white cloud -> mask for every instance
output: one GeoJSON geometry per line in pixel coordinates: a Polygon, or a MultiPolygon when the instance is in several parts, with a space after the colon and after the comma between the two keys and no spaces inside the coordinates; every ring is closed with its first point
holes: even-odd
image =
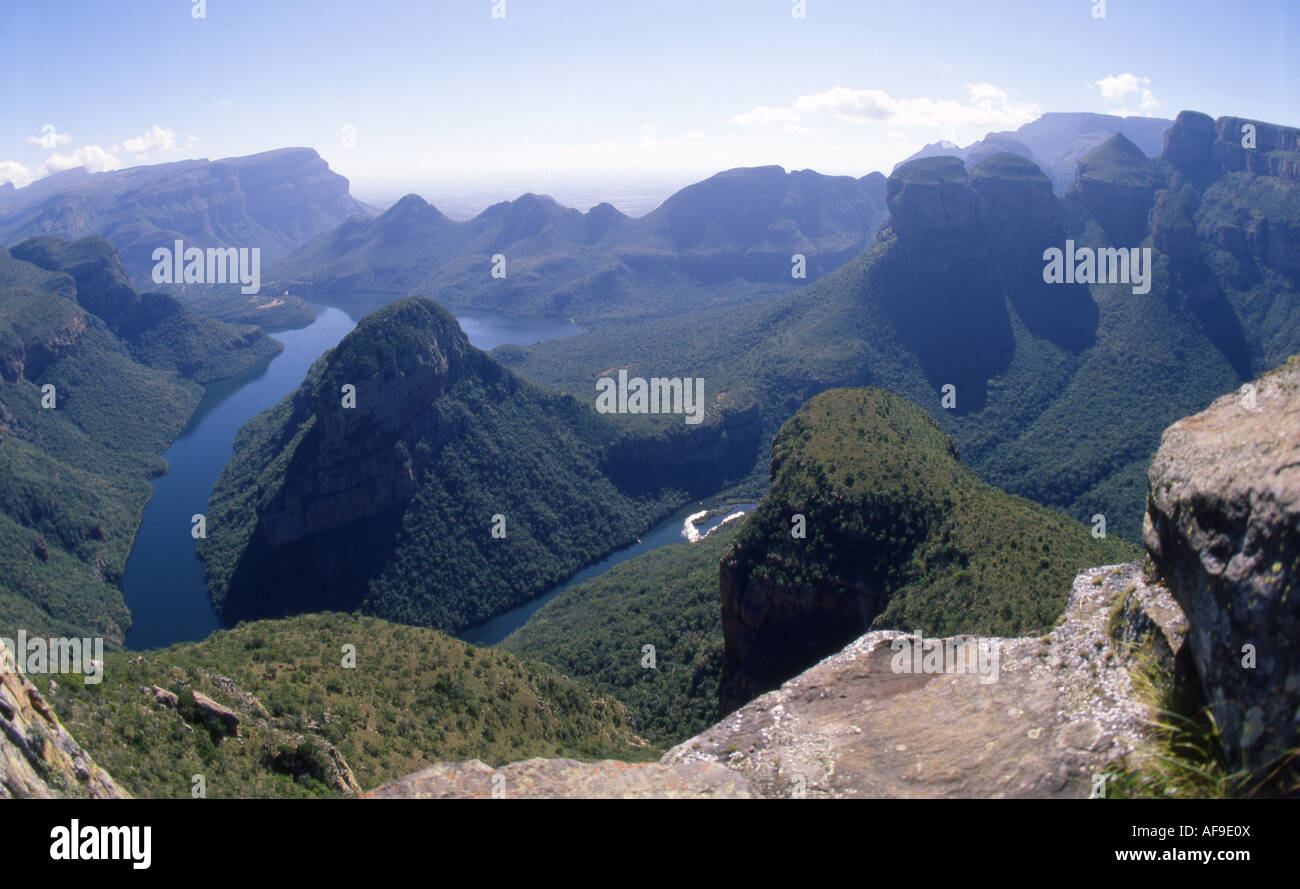
{"type": "Polygon", "coordinates": [[[48,123],[41,126],[41,135],[29,137],[27,142],[38,145],[48,150],[53,149],[59,145],[69,142],[72,138],[70,134],[58,132],[54,124],[48,123]]]}
{"type": "Polygon", "coordinates": [[[0,163],[0,183],[11,182],[17,187],[22,187],[31,182],[33,177],[29,168],[16,162],[4,161],[0,163]]]}
{"type": "Polygon", "coordinates": [[[1109,75],[1095,82],[1103,98],[1110,102],[1126,104],[1133,100],[1137,100],[1137,110],[1126,107],[1118,107],[1110,110],[1110,113],[1125,116],[1131,116],[1148,113],[1161,105],[1149,88],[1150,79],[1129,73],[1118,75],[1109,75]]]}
{"type": "Polygon", "coordinates": [[[657,131],[654,125],[647,123],[641,127],[641,138],[637,148],[651,150],[655,148],[657,144],[657,131]]]}
{"type": "Polygon", "coordinates": [[[691,131],[683,134],[680,138],[681,141],[686,142],[695,142],[704,140],[705,136],[702,132],[696,131],[691,131]]]}
{"type": "MultiPolygon", "coordinates": [[[[192,147],[199,139],[193,135],[186,136],[182,145],[178,145],[176,133],[172,129],[155,125],[141,135],[124,140],[120,145],[114,144],[107,150],[98,145],[85,145],[66,152],[51,154],[34,173],[26,167],[16,162],[8,161],[0,162],[0,182],[12,181],[18,188],[47,175],[84,166],[89,173],[97,173],[120,168],[124,165],[117,155],[121,152],[129,154],[136,160],[146,161],[151,152],[170,152],[192,147]]],[[[42,126],[42,137],[30,137],[28,141],[48,148],[71,140],[70,135],[59,133],[50,123],[42,126]]]]}
{"type": "Polygon", "coordinates": [[[794,110],[787,108],[778,108],[760,105],[745,113],[733,116],[730,122],[738,124],[767,123],[781,123],[800,120],[800,115],[794,110]]]}
{"type": "Polygon", "coordinates": [[[122,165],[113,155],[96,145],[78,147],[68,154],[53,154],[38,168],[37,179],[50,174],[82,166],[92,173],[115,169],[122,165]]]}
{"type": "Polygon", "coordinates": [[[796,124],[789,124],[783,128],[786,133],[794,135],[807,136],[815,135],[817,131],[808,127],[796,124]]]}
{"type": "Polygon", "coordinates": [[[143,135],[125,140],[121,146],[123,150],[138,156],[142,156],[152,151],[172,151],[176,150],[174,130],[155,125],[151,130],[146,131],[143,135]]]}
{"type": "Polygon", "coordinates": [[[967,84],[968,102],[947,99],[917,98],[907,99],[895,98],[880,90],[838,87],[819,93],[798,98],[794,104],[796,111],[806,114],[824,114],[855,122],[887,122],[899,126],[938,127],[949,128],[967,126],[1012,129],[1038,118],[1043,112],[1038,104],[1015,101],[1003,90],[989,83],[967,84]]]}

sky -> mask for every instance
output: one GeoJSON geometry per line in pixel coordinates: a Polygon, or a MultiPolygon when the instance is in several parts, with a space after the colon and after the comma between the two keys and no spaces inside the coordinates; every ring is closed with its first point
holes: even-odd
{"type": "Polygon", "coordinates": [[[353,194],[382,206],[410,191],[474,204],[537,190],[577,206],[669,190],[721,170],[763,164],[858,176],[892,166],[927,143],[943,139],[965,145],[992,131],[1018,128],[1046,111],[1089,111],[1173,118],[1183,108],[1300,126],[1296,46],[1300,33],[1300,0],[1024,0],[432,0],[0,0],[0,181],[19,185],[79,165],[95,171],[195,157],[222,158],[289,146],[311,146],[352,183],[353,194]]]}

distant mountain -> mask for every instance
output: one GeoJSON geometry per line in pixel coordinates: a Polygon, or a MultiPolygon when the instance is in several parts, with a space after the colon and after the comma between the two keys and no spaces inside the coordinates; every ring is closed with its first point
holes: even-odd
{"type": "Polygon", "coordinates": [[[1034,161],[1050,178],[1057,193],[1062,194],[1072,181],[1077,165],[1084,155],[1117,134],[1123,134],[1149,156],[1157,156],[1161,153],[1164,134],[1174,121],[1159,118],[1123,117],[1102,114],[1051,112],[1013,131],[993,132],[963,148],[947,141],[929,144],[897,165],[895,169],[913,160],[937,156],[955,156],[971,166],[994,154],[1006,152],[1016,154],[1034,161]]]}
{"type": "Polygon", "coordinates": [[[583,213],[533,193],[489,207],[471,221],[454,222],[414,194],[407,196],[375,219],[354,219],[312,241],[266,275],[273,290],[316,296],[341,305],[364,305],[416,293],[431,296],[446,306],[529,316],[572,317],[581,322],[656,316],[711,306],[735,304],[787,290],[825,274],[861,251],[884,216],[882,176],[854,179],[770,166],[729,170],[678,191],[650,214],[633,220],[605,202],[583,213]],[[794,254],[803,254],[806,278],[794,278],[794,254]],[[504,277],[493,277],[493,256],[504,256],[504,277]]]}
{"type": "Polygon", "coordinates": [[[128,277],[141,289],[152,289],[153,250],[183,241],[187,247],[261,247],[264,270],[318,234],[332,229],[352,216],[368,216],[378,212],[348,195],[349,181],[331,170],[315,151],[305,148],[287,148],[241,157],[189,160],[90,174],[83,167],[58,173],[21,188],[0,192],[0,243],[9,244],[44,234],[73,239],[96,233],[110,241],[119,252],[128,277]]]}
{"type": "Polygon", "coordinates": [[[922,404],[953,437],[965,460],[987,483],[1066,511],[1085,522],[1104,514],[1108,533],[1138,541],[1146,487],[1144,469],[1165,427],[1300,350],[1300,174],[1293,160],[1298,130],[1257,122],[1258,148],[1241,148],[1241,120],[1184,112],[1169,132],[1161,158],[1151,159],[1121,134],[1084,156],[1072,187],[1059,199],[1042,169],[1012,152],[993,155],[968,170],[958,158],[932,157],[901,165],[888,180],[889,222],[864,254],[812,285],[757,305],[647,322],[625,330],[598,330],[553,343],[496,353],[521,375],[574,392],[587,391],[592,376],[613,365],[680,368],[707,379],[716,391],[753,392],[765,430],[772,434],[809,397],[831,387],[873,385],[922,404]],[[1150,292],[1134,293],[1135,284],[1044,283],[1044,250],[1067,248],[1067,240],[1085,248],[1151,248],[1150,292]],[[956,387],[950,409],[940,401],[947,385],[956,387]]]}
{"type": "Polygon", "coordinates": [[[361,611],[391,620],[455,631],[520,604],[624,544],[704,487],[744,471],[760,447],[755,412],[718,393],[708,396],[708,418],[692,427],[675,414],[671,424],[639,426],[596,412],[588,398],[576,399],[525,382],[470,344],[452,315],[426,298],[411,297],[375,311],[315,364],[299,390],[245,426],[209,505],[206,540],[199,541],[214,605],[225,622],[326,609],[361,611]],[[355,407],[344,406],[345,386],[354,386],[355,407]]]}
{"type": "Polygon", "coordinates": [[[203,394],[201,384],[235,374],[274,355],[283,347],[258,329],[225,324],[190,311],[165,294],[137,294],[128,285],[119,260],[106,240],[93,237],[70,243],[54,238],[39,238],[0,252],[0,636],[12,637],[18,627],[33,633],[103,636],[110,645],[122,643],[130,620],[118,585],[150,490],[149,479],[166,470],[161,455],[181,430],[203,394]]]}

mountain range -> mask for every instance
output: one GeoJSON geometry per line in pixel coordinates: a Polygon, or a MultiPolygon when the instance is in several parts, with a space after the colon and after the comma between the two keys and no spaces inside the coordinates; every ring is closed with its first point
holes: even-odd
{"type": "MultiPolygon", "coordinates": [[[[903,395],[923,406],[952,435],[964,460],[986,481],[1089,522],[1103,515],[1109,532],[1138,541],[1145,466],[1164,426],[1299,350],[1300,190],[1293,160],[1297,130],[1256,121],[1258,151],[1240,150],[1241,120],[1184,112],[1167,134],[1161,158],[1150,158],[1121,134],[1086,154],[1067,193],[1058,199],[1046,174],[1025,157],[1005,152],[986,158],[968,171],[957,157],[927,157],[898,167],[888,179],[889,219],[872,245],[852,261],[805,288],[756,304],[592,332],[527,348],[501,347],[496,356],[524,376],[579,394],[608,367],[675,368],[706,379],[715,391],[752,391],[769,435],[813,394],[834,387],[874,385],[903,395]],[[1047,284],[1044,252],[1068,243],[1090,248],[1150,248],[1153,265],[1151,292],[1139,296],[1132,284],[1047,284]]],[[[756,478],[766,471],[765,458],[753,467],[756,478]]]]}
{"type": "MultiPolygon", "coordinates": [[[[108,683],[32,682],[7,671],[0,686],[0,795],[184,795],[183,776],[211,771],[215,795],[340,796],[422,769],[375,794],[481,794],[490,766],[424,758],[620,757],[594,766],[540,759],[511,766],[511,794],[537,787],[536,775],[640,775],[778,797],[797,774],[819,795],[1082,795],[1091,774],[1122,762],[1125,792],[1166,796],[1193,780],[1235,789],[1235,766],[1294,776],[1297,661],[1285,643],[1294,626],[1296,361],[1261,377],[1300,348],[1300,129],[1185,111],[1164,130],[1160,147],[1077,116],[990,137],[954,156],[939,150],[861,180],[765,167],[728,171],[682,191],[639,220],[600,204],[584,214],[531,194],[456,223],[413,195],[378,216],[322,229],[266,276],[280,292],[375,309],[313,365],[298,389],[244,426],[209,502],[200,549],[214,606],[227,627],[204,641],[141,654],[110,652],[108,683]],[[562,592],[494,652],[443,636],[526,602],[620,547],[684,504],[718,493],[762,496],[756,510],[698,543],[663,548],[562,592]],[[886,652],[902,631],[987,634],[1007,655],[1001,680],[899,673],[886,652]],[[704,420],[597,412],[595,389],[624,374],[703,380],[704,420]],[[442,300],[463,309],[575,318],[589,331],[538,345],[476,350],[442,300]],[[1203,720],[1212,705],[1224,753],[1192,779],[1159,771],[1182,735],[1155,732],[1156,757],[1136,757],[1152,708],[1203,720]],[[1240,670],[1220,652],[1258,643],[1263,670],[1240,670]],[[1067,187],[1047,168],[1078,152],[1067,187]],[[792,254],[806,251],[807,281],[789,275],[792,254]],[[1052,274],[1051,254],[1070,256],[1064,281],[1052,274]],[[85,748],[51,714],[46,688],[85,748]]],[[[109,239],[41,233],[0,251],[0,631],[100,637],[120,648],[130,619],[117,585],[163,452],[193,414],[205,385],[259,366],[280,349],[260,328],[226,323],[195,310],[209,294],[144,292],[109,239]]],[[[206,303],[208,311],[253,312],[255,304],[206,303]]]]}
{"type": "Polygon", "coordinates": [[[1164,133],[1174,122],[1168,119],[1071,112],[1049,112],[1014,131],[991,132],[982,139],[963,147],[944,141],[929,144],[897,165],[930,156],[955,156],[971,167],[993,154],[1008,152],[1028,158],[1047,174],[1057,194],[1063,194],[1072,182],[1079,161],[1089,152],[1117,134],[1122,134],[1149,156],[1159,156],[1162,150],[1164,133]]]}
{"type": "Polygon", "coordinates": [[[654,317],[757,300],[820,277],[862,251],[884,216],[884,177],[877,173],[857,179],[770,166],[729,170],[678,191],[650,214],[632,219],[605,202],[585,212],[563,207],[547,196],[531,194],[493,205],[469,221],[452,221],[417,195],[408,195],[374,219],[354,219],[318,237],[267,273],[271,288],[344,306],[366,308],[413,293],[428,295],[447,307],[527,316],[572,317],[581,324],[654,317]],[[804,257],[801,269],[792,261],[796,253],[804,257]]]}
{"type": "MultiPolygon", "coordinates": [[[[20,189],[0,189],[0,245],[48,234],[69,240],[96,234],[109,240],[117,250],[128,278],[141,290],[157,289],[151,278],[154,250],[181,241],[188,247],[260,247],[264,269],[323,232],[331,230],[353,216],[368,216],[378,211],[349,196],[349,180],[330,170],[327,163],[311,148],[284,148],[252,155],[214,160],[196,159],[95,173],[79,167],[48,176],[20,189]]],[[[178,294],[193,306],[227,320],[277,325],[311,318],[305,307],[295,306],[296,312],[254,310],[271,299],[199,293],[192,287],[178,294]]]]}

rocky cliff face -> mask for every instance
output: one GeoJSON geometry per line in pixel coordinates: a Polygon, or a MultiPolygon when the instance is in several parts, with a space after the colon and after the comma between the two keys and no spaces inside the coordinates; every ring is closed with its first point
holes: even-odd
{"type": "Polygon", "coordinates": [[[1203,113],[1192,111],[1183,111],[1178,116],[1174,124],[1165,134],[1162,157],[1203,188],[1221,172],[1214,157],[1214,142],[1216,138],[1216,127],[1214,119],[1203,113]]]}
{"type": "Polygon", "coordinates": [[[36,686],[25,676],[19,673],[8,647],[0,644],[0,799],[71,797],[94,798],[126,798],[130,797],[94,761],[65,730],[36,686]]]}
{"type": "Polygon", "coordinates": [[[941,156],[913,161],[901,166],[889,177],[887,191],[891,227],[898,237],[901,248],[908,258],[915,259],[923,251],[931,261],[917,264],[926,271],[940,272],[952,265],[978,260],[986,248],[987,238],[980,219],[978,196],[972,186],[963,163],[957,158],[941,156]]]}
{"type": "Polygon", "coordinates": [[[494,769],[478,760],[456,763],[439,763],[368,792],[365,799],[455,799],[520,798],[543,799],[579,798],[588,799],[645,799],[700,798],[745,799],[754,796],[745,777],[716,763],[700,762],[678,763],[629,763],[607,760],[588,764],[568,759],[530,759],[494,769]]]}
{"type": "Polygon", "coordinates": [[[801,409],[774,438],[770,490],[747,520],[720,566],[721,620],[725,645],[719,695],[724,713],[771,689],[872,627],[921,627],[986,632],[1047,625],[1064,602],[1064,591],[1077,569],[1104,559],[1103,544],[1090,538],[1083,528],[982,484],[958,461],[951,441],[918,405],[877,389],[840,389],[820,394],[801,409]],[[1019,539],[1032,528],[1039,547],[1068,553],[1056,567],[1016,546],[1003,548],[998,539],[1019,539]],[[1037,605],[1010,603],[1016,592],[1004,584],[1005,571],[1016,576],[1016,584],[1043,585],[1037,605]]]}
{"type": "MultiPolygon", "coordinates": [[[[981,673],[973,655],[970,670],[902,672],[913,661],[898,631],[873,631],[666,753],[657,764],[597,763],[534,759],[493,769],[477,761],[440,764],[367,793],[370,798],[487,798],[496,786],[505,798],[608,797],[869,798],[1087,798],[1098,780],[1116,772],[1119,759],[1139,755],[1149,712],[1135,689],[1134,672],[1150,661],[1176,675],[1186,655],[1184,618],[1165,587],[1147,585],[1139,563],[1090,569],[1075,579],[1069,603],[1056,628],[1044,637],[977,639],[992,656],[981,673]]],[[[928,640],[943,647],[963,640],[928,640]]]]}
{"type": "Polygon", "coordinates": [[[1095,777],[1138,748],[1148,712],[1135,693],[1132,675],[1138,651],[1158,652],[1170,669],[1183,647],[1182,616],[1165,589],[1146,585],[1137,564],[1087,570],[1076,579],[1069,604],[1058,626],[1043,638],[984,638],[979,643],[998,656],[996,671],[902,672],[911,660],[901,632],[874,631],[665,754],[664,764],[721,763],[745,776],[756,796],[775,798],[798,796],[895,798],[1088,797],[1095,777]]]}
{"type": "Polygon", "coordinates": [[[1268,175],[1300,182],[1300,129],[1272,124],[1266,122],[1235,117],[1221,117],[1215,123],[1214,159],[1227,171],[1247,171],[1260,175],[1268,175]],[[1255,143],[1253,148],[1243,145],[1249,129],[1254,129],[1255,143]]]}
{"type": "Polygon", "coordinates": [[[1153,205],[1156,191],[1161,182],[1156,165],[1133,143],[1121,134],[1117,135],[1087,154],[1080,163],[1074,187],[1083,206],[1101,225],[1114,245],[1131,247],[1139,245],[1145,238],[1148,230],[1148,215],[1153,205]]]}
{"type": "Polygon", "coordinates": [[[1200,207],[1194,208],[1198,234],[1211,244],[1247,263],[1262,263],[1293,272],[1300,269],[1300,180],[1300,129],[1235,117],[1223,117],[1215,121],[1201,113],[1184,111],[1167,133],[1164,158],[1205,192],[1200,207]],[[1248,128],[1254,130],[1254,147],[1242,144],[1248,139],[1248,128]]]}
{"type": "Polygon", "coordinates": [[[980,197],[960,160],[952,157],[932,157],[906,163],[895,170],[888,180],[889,223],[881,232],[882,239],[893,238],[895,249],[888,266],[884,303],[889,316],[906,344],[914,350],[935,390],[950,383],[967,394],[958,410],[978,410],[984,402],[987,379],[1005,370],[1014,351],[1014,339],[1003,291],[994,262],[988,227],[981,213],[980,197]]]}
{"type": "Polygon", "coordinates": [[[1199,112],[1183,111],[1166,134],[1163,157],[1194,181],[1203,186],[1225,173],[1246,172],[1300,182],[1300,129],[1244,118],[1230,116],[1220,117],[1217,121],[1199,112]],[[1249,145],[1253,130],[1254,145],[1249,145]]]}
{"type": "Polygon", "coordinates": [[[1177,422],[1166,431],[1150,468],[1145,540],[1151,554],[1190,621],[1190,650],[1230,752],[1256,768],[1300,744],[1300,660],[1294,642],[1300,635],[1300,599],[1295,592],[1300,573],[1300,365],[1291,363],[1244,389],[1216,400],[1206,411],[1177,422]]]}
{"type": "Polygon", "coordinates": [[[44,370],[61,358],[75,354],[88,329],[89,322],[86,315],[69,302],[60,301],[50,307],[46,325],[40,327],[32,326],[15,327],[15,335],[0,341],[0,378],[7,382],[31,381],[40,377],[44,370]]]}
{"type": "Polygon", "coordinates": [[[417,474],[425,468],[413,457],[416,441],[431,434],[434,444],[454,436],[457,425],[438,429],[435,403],[469,371],[499,377],[449,316],[423,316],[417,303],[399,307],[389,322],[396,328],[409,326],[425,335],[388,345],[392,348],[375,353],[372,340],[347,339],[327,359],[320,377],[309,389],[300,389],[294,396],[295,414],[311,424],[293,471],[261,513],[260,531],[266,543],[272,547],[290,543],[316,532],[332,530],[379,514],[408,500],[416,490],[417,474]],[[343,386],[355,386],[356,407],[342,409],[343,386]]]}

